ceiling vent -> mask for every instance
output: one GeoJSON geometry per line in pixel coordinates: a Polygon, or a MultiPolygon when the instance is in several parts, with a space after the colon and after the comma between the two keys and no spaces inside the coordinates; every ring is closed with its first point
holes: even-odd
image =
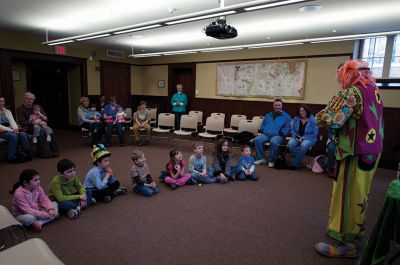
{"type": "Polygon", "coordinates": [[[107,50],[107,56],[110,57],[124,58],[124,53],[123,51],[111,50],[107,50]]]}

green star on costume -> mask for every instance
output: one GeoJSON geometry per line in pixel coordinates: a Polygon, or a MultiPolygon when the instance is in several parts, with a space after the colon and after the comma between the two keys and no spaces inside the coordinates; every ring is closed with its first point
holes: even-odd
{"type": "Polygon", "coordinates": [[[373,103],[372,105],[370,105],[368,106],[371,111],[374,115],[376,119],[378,119],[376,107],[373,103]]]}
{"type": "Polygon", "coordinates": [[[368,161],[372,161],[374,157],[374,155],[370,155],[372,154],[368,155],[367,154],[367,159],[368,161]]]}

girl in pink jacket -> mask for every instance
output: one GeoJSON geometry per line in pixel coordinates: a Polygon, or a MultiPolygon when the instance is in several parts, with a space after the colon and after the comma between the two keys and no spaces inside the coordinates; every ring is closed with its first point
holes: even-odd
{"type": "Polygon", "coordinates": [[[32,169],[26,169],[20,174],[19,181],[13,185],[12,189],[9,193],[13,195],[12,200],[12,213],[16,219],[26,226],[31,226],[35,231],[40,232],[42,225],[43,225],[54,220],[59,217],[57,203],[50,201],[40,185],[40,177],[38,172],[32,169]]]}

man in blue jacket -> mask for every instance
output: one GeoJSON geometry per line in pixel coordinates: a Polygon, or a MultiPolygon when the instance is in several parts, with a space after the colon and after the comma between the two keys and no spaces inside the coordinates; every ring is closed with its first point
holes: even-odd
{"type": "Polygon", "coordinates": [[[265,115],[260,130],[263,132],[255,138],[254,141],[256,152],[256,159],[255,164],[257,165],[266,163],[266,160],[264,152],[264,145],[266,142],[270,142],[269,149],[269,160],[268,167],[274,167],[274,162],[276,158],[280,143],[281,143],[290,132],[291,121],[291,117],[287,112],[282,111],[283,103],[281,99],[275,99],[273,103],[273,111],[265,115]]]}

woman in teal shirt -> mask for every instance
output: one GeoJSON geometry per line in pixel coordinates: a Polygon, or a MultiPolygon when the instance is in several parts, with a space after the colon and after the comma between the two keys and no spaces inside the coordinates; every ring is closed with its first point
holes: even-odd
{"type": "Polygon", "coordinates": [[[185,93],[182,92],[184,86],[180,83],[178,83],[176,87],[177,88],[177,92],[172,96],[171,103],[172,107],[172,111],[175,115],[175,129],[178,130],[180,129],[180,120],[182,115],[186,113],[186,107],[188,103],[187,97],[185,93]]]}

